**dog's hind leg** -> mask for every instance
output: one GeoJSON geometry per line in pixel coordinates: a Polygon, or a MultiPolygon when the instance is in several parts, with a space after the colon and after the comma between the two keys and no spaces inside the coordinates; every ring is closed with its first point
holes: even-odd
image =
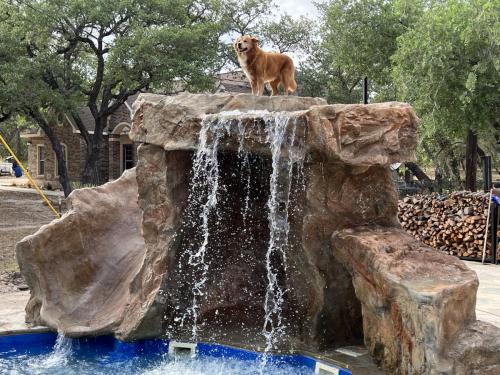
{"type": "Polygon", "coordinates": [[[258,80],[257,83],[257,91],[256,95],[258,96],[262,96],[264,91],[265,86],[265,82],[262,80],[258,80]]]}
{"type": "Polygon", "coordinates": [[[253,80],[252,79],[251,84],[252,94],[257,96],[258,94],[258,82],[253,80]]]}
{"type": "Polygon", "coordinates": [[[282,80],[278,78],[270,82],[270,85],[272,89],[272,93],[271,96],[275,96],[278,95],[278,87],[281,81],[282,80]]]}

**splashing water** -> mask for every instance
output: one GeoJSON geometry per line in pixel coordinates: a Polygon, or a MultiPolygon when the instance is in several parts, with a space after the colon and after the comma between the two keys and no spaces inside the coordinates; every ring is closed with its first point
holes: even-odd
{"type": "MultiPolygon", "coordinates": [[[[250,204],[251,172],[249,153],[245,144],[248,121],[254,120],[253,132],[257,131],[257,119],[264,121],[266,127],[260,139],[270,145],[272,159],[272,171],[269,182],[269,196],[267,204],[270,239],[265,257],[267,285],[265,292],[263,334],[266,342],[265,354],[274,349],[285,332],[282,311],[286,289],[279,280],[280,268],[286,273],[286,255],[289,231],[288,215],[290,196],[292,188],[294,165],[299,165],[296,170],[301,171],[301,162],[304,156],[300,146],[294,148],[295,136],[297,124],[285,113],[272,113],[265,111],[254,111],[242,114],[238,111],[210,115],[204,118],[201,125],[198,148],[193,158],[192,182],[188,202],[188,220],[200,220],[201,244],[187,251],[188,264],[197,275],[192,290],[193,295],[191,305],[184,314],[181,325],[188,319],[192,322],[192,339],[196,340],[198,332],[198,322],[201,299],[205,296],[205,285],[208,279],[209,265],[206,255],[210,237],[209,222],[211,215],[217,215],[218,191],[220,189],[218,152],[221,141],[225,136],[236,136],[239,142],[237,153],[240,163],[240,176],[245,179],[244,184],[245,192],[242,203],[243,231],[246,231],[247,219],[250,204]]],[[[267,363],[264,355],[263,366],[267,363]]]]}
{"type": "Polygon", "coordinates": [[[72,340],[60,332],[58,334],[55,345],[53,351],[50,356],[49,356],[42,361],[41,366],[44,368],[48,368],[58,366],[62,363],[66,364],[72,352],[72,340]]]}
{"type": "Polygon", "coordinates": [[[192,339],[196,341],[198,326],[198,318],[200,306],[200,300],[204,295],[204,286],[207,280],[209,265],[206,260],[206,253],[210,235],[209,230],[209,222],[210,214],[217,208],[217,194],[219,186],[219,178],[218,149],[219,141],[225,129],[224,124],[206,119],[202,121],[200,133],[198,150],[194,156],[192,185],[193,187],[188,200],[189,206],[187,211],[192,215],[196,210],[196,206],[201,206],[201,223],[202,241],[199,247],[191,250],[188,254],[189,258],[188,263],[192,268],[200,274],[192,289],[193,294],[191,307],[187,310],[182,319],[181,326],[189,316],[192,320],[192,339]]]}
{"type": "MultiPolygon", "coordinates": [[[[94,375],[98,374],[145,375],[161,375],[165,374],[174,375],[256,375],[260,374],[258,361],[252,359],[240,359],[232,357],[218,357],[202,356],[195,358],[174,360],[166,355],[161,347],[150,346],[146,349],[129,351],[109,345],[109,341],[104,345],[97,344],[97,346],[81,345],[78,339],[71,339],[60,336],[52,351],[36,354],[28,354],[14,350],[6,354],[0,352],[0,374],[17,375],[94,375]]],[[[263,375],[313,375],[313,370],[296,364],[290,364],[276,360],[269,364],[264,371],[263,375]]]]}
{"type": "Polygon", "coordinates": [[[292,185],[294,164],[301,164],[304,156],[300,147],[293,152],[297,125],[295,121],[290,121],[290,117],[285,114],[278,114],[273,121],[267,121],[267,141],[270,145],[272,157],[272,173],[270,179],[270,195],[267,203],[270,238],[266,254],[267,286],[264,304],[265,318],[263,329],[263,334],[266,340],[266,345],[261,365],[263,370],[267,362],[267,353],[273,349],[276,349],[276,345],[286,332],[283,322],[282,312],[286,288],[279,283],[279,265],[283,266],[285,276],[287,271],[287,251],[289,243],[288,239],[290,228],[288,214],[292,185]]]}

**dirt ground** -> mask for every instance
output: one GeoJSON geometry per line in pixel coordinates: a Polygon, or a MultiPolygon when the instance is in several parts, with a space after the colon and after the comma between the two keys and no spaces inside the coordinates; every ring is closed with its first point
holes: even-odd
{"type": "Polygon", "coordinates": [[[0,190],[0,293],[9,292],[25,288],[24,281],[20,274],[15,255],[15,244],[26,236],[34,233],[43,225],[50,222],[54,219],[54,215],[50,209],[43,203],[37,194],[5,191],[0,190]]]}

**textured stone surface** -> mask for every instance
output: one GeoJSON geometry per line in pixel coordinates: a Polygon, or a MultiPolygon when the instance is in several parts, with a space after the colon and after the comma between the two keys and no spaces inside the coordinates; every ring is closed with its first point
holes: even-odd
{"type": "Polygon", "coordinates": [[[460,332],[452,344],[446,351],[446,358],[451,362],[446,370],[447,373],[458,375],[496,375],[500,374],[500,328],[480,321],[476,321],[468,326],[460,332]]]}
{"type": "MultiPolygon", "coordinates": [[[[303,176],[307,189],[294,185],[290,211],[298,213],[290,216],[290,246],[285,267],[294,271],[282,272],[288,289],[284,305],[284,319],[290,328],[288,341],[296,347],[321,349],[362,339],[360,303],[355,298],[350,276],[329,251],[331,234],[336,230],[359,225],[397,225],[397,196],[386,164],[402,158],[412,158],[415,144],[416,117],[407,105],[395,103],[367,106],[327,105],[320,99],[290,97],[262,98],[246,95],[201,95],[183,94],[176,97],[143,95],[137,100],[131,139],[149,143],[140,150],[138,183],[147,253],[155,257],[150,261],[162,268],[158,278],[143,280],[142,289],[158,291],[147,295],[141,306],[149,306],[145,327],[128,327],[119,333],[127,338],[148,335],[163,323],[163,329],[174,333],[174,337],[189,336],[178,323],[192,302],[185,290],[191,290],[195,275],[185,274],[190,267],[183,263],[183,252],[197,237],[192,228],[182,227],[182,214],[186,196],[172,195],[172,183],[165,180],[172,174],[180,185],[177,190],[187,192],[189,183],[192,153],[197,147],[201,121],[206,113],[215,118],[218,112],[239,110],[249,115],[234,114],[235,121],[228,121],[230,131],[220,142],[221,183],[223,193],[218,214],[218,228],[212,228],[207,262],[210,266],[206,295],[200,307],[200,323],[212,338],[217,336],[223,339],[232,334],[242,340],[259,341],[262,328],[262,308],[267,280],[263,261],[268,240],[267,203],[270,176],[269,145],[265,135],[267,123],[261,120],[267,114],[259,111],[287,111],[296,128],[294,135],[300,142],[289,142],[289,147],[303,147],[306,155],[303,176]],[[240,173],[241,167],[234,152],[239,148],[242,122],[245,128],[245,144],[253,156],[251,189],[259,193],[252,196],[252,210],[247,213],[252,223],[244,227],[242,198],[247,180],[240,173]],[[182,233],[172,242],[172,234],[176,232],[182,233]]],[[[233,115],[223,116],[227,122],[233,115]]]]}
{"type": "MultiPolygon", "coordinates": [[[[253,152],[269,153],[269,148],[261,136],[264,124],[254,121],[261,116],[250,111],[274,111],[285,112],[297,122],[303,133],[306,152],[312,160],[328,162],[337,161],[358,166],[381,165],[404,161],[413,160],[416,143],[417,118],[409,105],[402,103],[384,103],[365,105],[327,105],[322,99],[278,96],[274,97],[259,97],[243,94],[238,95],[222,94],[217,95],[193,94],[187,93],[172,97],[147,94],[141,95],[136,103],[132,128],[130,136],[133,140],[161,146],[166,150],[194,150],[197,146],[201,120],[204,115],[236,110],[248,114],[248,120],[243,125],[248,129],[245,142],[252,144],[253,152]]],[[[222,149],[237,150],[239,142],[235,138],[222,144],[222,149]]]]}
{"type": "Polygon", "coordinates": [[[175,266],[173,253],[168,250],[181,223],[181,213],[186,203],[188,191],[188,182],[191,159],[191,155],[182,151],[175,151],[167,154],[157,147],[149,145],[142,145],[139,149],[139,160],[137,168],[137,180],[139,184],[139,205],[142,211],[142,232],[147,250],[140,268],[131,283],[131,293],[137,297],[127,306],[126,313],[127,317],[117,331],[119,337],[129,339],[151,337],[156,337],[164,333],[163,324],[164,307],[167,302],[160,290],[165,278],[175,266]]]}
{"type": "Polygon", "coordinates": [[[137,202],[137,189],[135,169],[127,172],[118,180],[94,189],[85,189],[74,191],[69,198],[69,210],[63,217],[44,226],[36,233],[23,239],[17,246],[16,251],[21,271],[31,291],[31,296],[26,309],[28,323],[45,325],[51,328],[63,331],[70,335],[113,333],[123,320],[125,308],[133,298],[129,290],[131,282],[141,266],[145,248],[140,226],[140,212],[137,202]]]}
{"type": "Polygon", "coordinates": [[[351,273],[356,294],[362,305],[365,343],[373,356],[389,374],[428,374],[439,373],[454,374],[491,373],[482,370],[500,371],[500,355],[497,350],[500,340],[500,330],[493,326],[475,320],[475,306],[478,281],[475,273],[459,260],[451,256],[445,255],[415,240],[400,229],[393,228],[362,227],[338,232],[332,238],[332,249],[335,256],[351,273]],[[489,326],[486,335],[480,334],[480,326],[489,326]]]}

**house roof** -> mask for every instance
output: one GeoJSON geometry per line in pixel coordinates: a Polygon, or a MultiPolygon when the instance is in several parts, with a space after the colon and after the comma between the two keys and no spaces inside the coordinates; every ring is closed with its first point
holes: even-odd
{"type": "Polygon", "coordinates": [[[221,73],[217,75],[217,84],[216,91],[220,92],[237,93],[251,93],[251,87],[245,75],[242,71],[230,71],[232,72],[221,73]]]}
{"type": "MultiPolygon", "coordinates": [[[[95,122],[91,112],[88,107],[81,107],[78,111],[80,117],[85,127],[89,132],[93,132],[95,128],[95,122]]],[[[118,108],[117,111],[125,111],[130,114],[132,105],[140,94],[138,93],[131,96],[126,100],[125,104],[118,108]]],[[[108,124],[112,127],[116,126],[118,124],[108,124]]]]}

